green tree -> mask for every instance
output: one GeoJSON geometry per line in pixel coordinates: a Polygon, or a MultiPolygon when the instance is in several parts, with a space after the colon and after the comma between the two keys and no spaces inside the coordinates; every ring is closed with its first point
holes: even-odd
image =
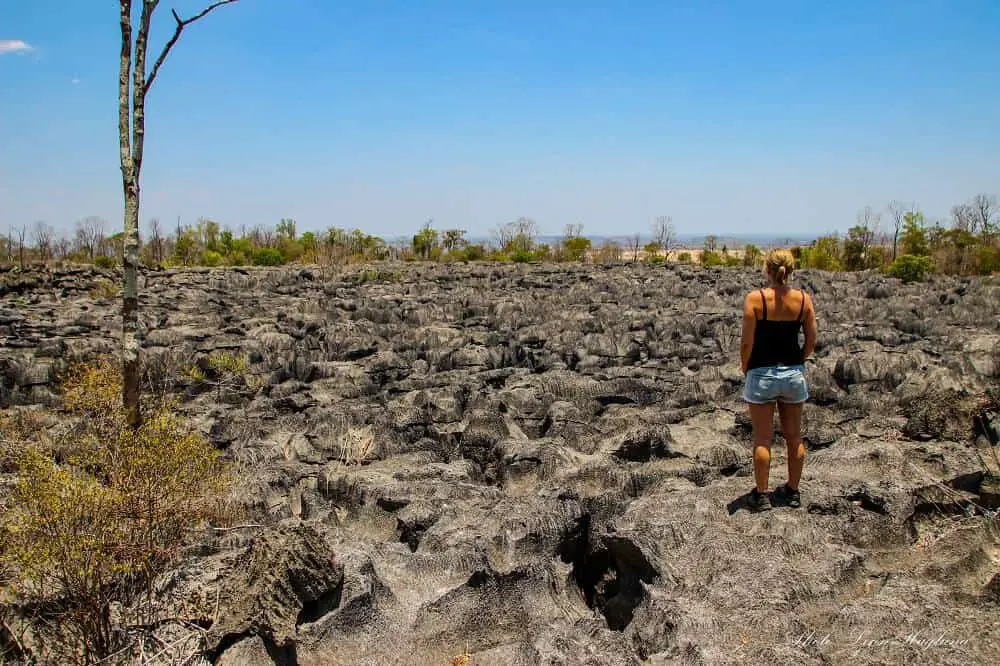
{"type": "Polygon", "coordinates": [[[800,249],[800,259],[802,267],[830,271],[839,271],[844,269],[841,257],[841,244],[839,238],[834,234],[816,239],[809,247],[800,249]]]}
{"type": "Polygon", "coordinates": [[[762,262],[763,258],[761,250],[755,244],[749,244],[744,248],[743,259],[743,266],[756,267],[762,262]]]}
{"type": "Polygon", "coordinates": [[[277,266],[283,264],[283,257],[281,252],[277,248],[264,247],[256,250],[253,254],[253,264],[257,266],[277,266]]]}
{"type": "Polygon", "coordinates": [[[297,236],[296,222],[292,219],[288,218],[282,218],[279,222],[276,228],[276,232],[279,236],[287,239],[294,240],[297,236]]]}
{"type": "Polygon", "coordinates": [[[194,264],[200,254],[201,250],[196,231],[188,227],[180,231],[175,242],[173,259],[175,263],[185,266],[189,266],[194,264]]]}
{"type": "Polygon", "coordinates": [[[902,237],[902,243],[903,253],[916,256],[927,256],[931,253],[928,239],[928,235],[923,214],[917,210],[913,212],[909,212],[904,215],[904,229],[902,237]]]}
{"type": "Polygon", "coordinates": [[[569,261],[582,261],[586,256],[592,245],[591,239],[580,236],[569,238],[563,240],[565,258],[569,261]]]}
{"type": "Polygon", "coordinates": [[[216,251],[220,250],[219,245],[220,226],[217,222],[204,218],[199,218],[197,225],[197,231],[201,245],[207,250],[216,251]]]}
{"type": "Polygon", "coordinates": [[[466,242],[465,238],[466,230],[462,229],[449,229],[442,232],[441,243],[445,251],[450,253],[465,246],[466,242]]]}
{"type": "Polygon", "coordinates": [[[428,220],[419,232],[413,236],[412,243],[412,249],[415,255],[425,259],[430,258],[434,250],[438,244],[438,231],[432,228],[433,220],[428,220]]]}
{"type": "Polygon", "coordinates": [[[232,231],[226,229],[220,233],[220,249],[223,254],[227,254],[231,253],[233,249],[234,237],[232,231]]]}
{"type": "Polygon", "coordinates": [[[718,251],[705,249],[701,253],[699,258],[702,265],[708,267],[720,266],[725,264],[725,259],[718,251]]]}
{"type": "Polygon", "coordinates": [[[868,269],[873,267],[871,253],[871,249],[874,242],[874,232],[868,227],[861,225],[857,225],[848,229],[848,233],[843,243],[843,252],[844,264],[847,270],[855,271],[868,269]]]}

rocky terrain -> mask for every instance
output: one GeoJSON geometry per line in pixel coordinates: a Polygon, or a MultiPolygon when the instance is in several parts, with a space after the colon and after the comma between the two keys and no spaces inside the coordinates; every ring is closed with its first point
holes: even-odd
{"type": "MultiPolygon", "coordinates": [[[[141,304],[146,391],[175,392],[193,423],[240,468],[239,497],[259,526],[225,532],[195,548],[157,587],[165,646],[183,618],[207,628],[208,659],[220,664],[492,664],[994,663],[1000,652],[1000,541],[986,444],[974,442],[967,405],[1000,374],[1000,281],[938,277],[924,285],[904,285],[875,274],[795,273],[792,282],[813,294],[819,315],[818,351],[807,367],[812,399],[804,411],[807,446],[801,506],[751,514],[743,505],[752,485],[750,435],[737,359],[742,296],[762,284],[759,271],[673,266],[386,265],[340,269],[177,270],[144,275],[141,304]],[[246,356],[246,366],[223,374],[209,360],[220,353],[246,356]]],[[[0,398],[3,406],[58,404],[53,381],[68,362],[114,355],[120,337],[119,302],[107,299],[100,272],[83,270],[4,275],[0,307],[0,398]]],[[[773,449],[771,488],[785,481],[781,437],[773,449]]]]}

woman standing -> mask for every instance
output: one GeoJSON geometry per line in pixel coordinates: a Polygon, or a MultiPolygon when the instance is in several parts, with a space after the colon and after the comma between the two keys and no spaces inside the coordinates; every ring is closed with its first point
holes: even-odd
{"type": "Polygon", "coordinates": [[[790,507],[801,507],[799,487],[805,453],[801,432],[802,408],[809,396],[804,371],[804,361],[814,352],[816,337],[816,318],[812,301],[804,291],[788,287],[787,282],[794,267],[794,257],[788,250],[773,250],[766,256],[765,269],[769,284],[767,288],[747,293],[744,304],[741,351],[741,366],[746,378],[743,398],[748,404],[753,426],[754,449],[753,456],[755,487],[750,493],[749,504],[752,509],[760,511],[770,509],[771,505],[767,494],[774,412],[776,404],[788,453],[788,479],[782,490],[790,507]],[[804,346],[799,344],[799,330],[804,331],[804,346]]]}

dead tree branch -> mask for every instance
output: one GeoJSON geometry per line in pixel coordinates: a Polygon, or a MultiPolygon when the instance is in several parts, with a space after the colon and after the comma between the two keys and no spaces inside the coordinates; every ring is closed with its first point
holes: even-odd
{"type": "Polygon", "coordinates": [[[165,45],[161,53],[155,62],[153,67],[145,83],[143,93],[144,95],[152,85],[157,75],[160,68],[166,59],[170,51],[179,39],[184,29],[189,25],[203,18],[218,7],[236,2],[238,0],[218,0],[193,17],[186,19],[182,19],[175,10],[171,10],[176,23],[175,31],[172,36],[165,45]]]}

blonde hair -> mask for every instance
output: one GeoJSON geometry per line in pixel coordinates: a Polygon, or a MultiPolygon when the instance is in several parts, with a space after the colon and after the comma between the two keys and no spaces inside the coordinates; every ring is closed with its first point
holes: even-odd
{"type": "Polygon", "coordinates": [[[785,284],[794,269],[795,259],[791,252],[785,249],[773,249],[767,255],[765,261],[765,266],[768,273],[778,284],[785,284]]]}

